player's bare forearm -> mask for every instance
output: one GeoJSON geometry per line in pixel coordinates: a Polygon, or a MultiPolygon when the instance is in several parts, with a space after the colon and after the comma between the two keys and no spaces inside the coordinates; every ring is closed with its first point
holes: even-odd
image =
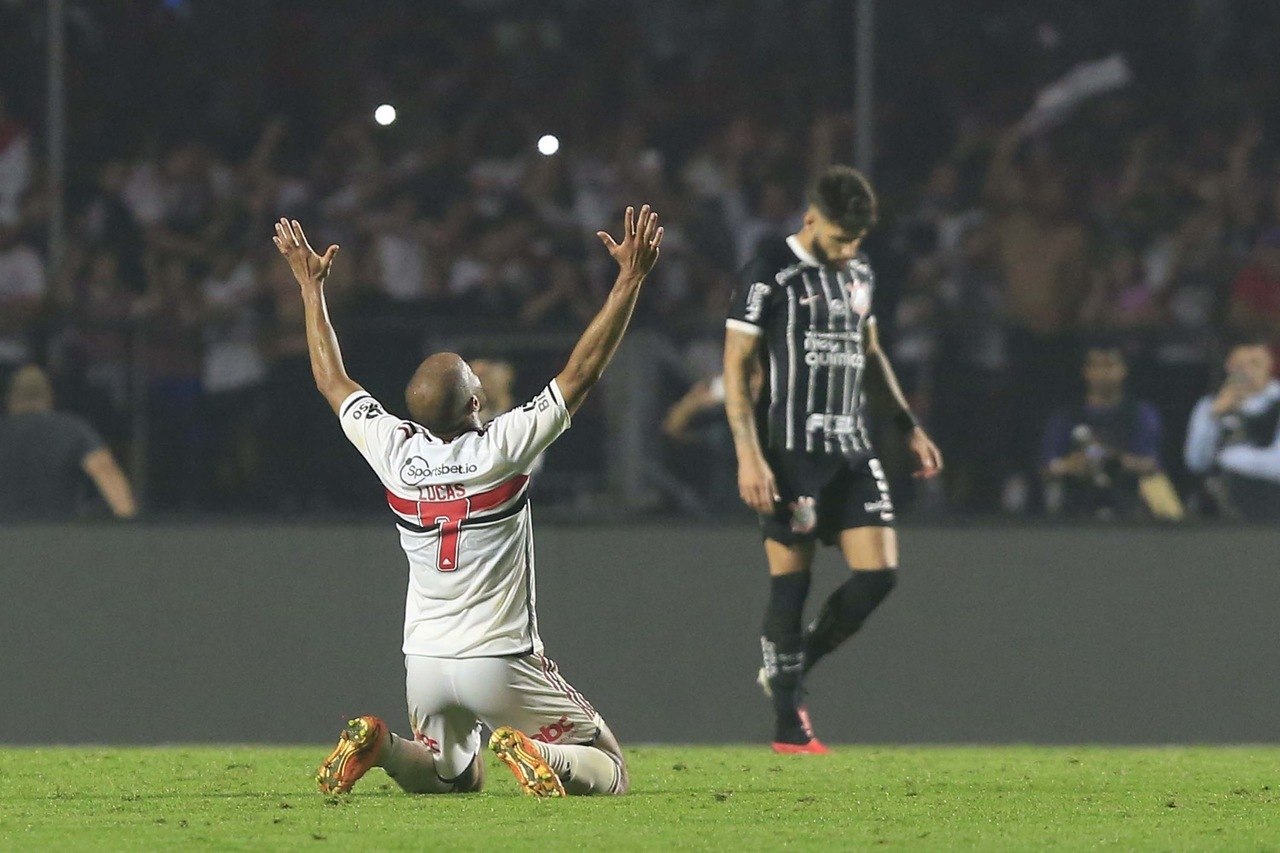
{"type": "Polygon", "coordinates": [[[876,406],[891,417],[902,426],[915,420],[905,396],[887,355],[880,344],[877,327],[871,322],[868,326],[867,369],[867,387],[869,395],[876,406]]]}
{"type": "Polygon", "coordinates": [[[585,330],[575,347],[564,369],[556,379],[570,412],[578,409],[589,391],[603,375],[629,325],[644,277],[634,277],[620,274],[601,309],[585,330]]]}
{"type": "Polygon", "coordinates": [[[754,413],[754,403],[751,388],[751,375],[760,344],[760,337],[731,329],[726,332],[724,363],[725,409],[738,458],[759,458],[763,456],[754,413]]]}
{"type": "Polygon", "coordinates": [[[617,242],[605,232],[596,232],[620,266],[619,274],[603,306],[590,323],[575,347],[565,367],[556,380],[569,411],[576,412],[609,363],[629,325],[644,279],[656,261],[664,230],[657,226],[657,216],[645,204],[637,217],[632,206],[626,210],[622,243],[617,242]]]}
{"type": "Polygon", "coordinates": [[[327,307],[322,286],[316,285],[312,287],[303,286],[303,298],[308,349],[313,376],[317,387],[336,413],[343,401],[360,388],[346,373],[338,340],[328,315],[327,307]]]}
{"type": "Polygon", "coordinates": [[[306,335],[311,366],[316,385],[336,413],[345,399],[360,388],[346,373],[336,335],[329,318],[324,293],[324,285],[331,269],[332,261],[340,247],[332,244],[322,256],[311,248],[299,222],[282,218],[275,226],[273,241],[288,263],[299,285],[304,306],[306,335]]]}
{"type": "Polygon", "coordinates": [[[911,410],[887,355],[880,343],[877,326],[873,319],[867,326],[868,345],[866,349],[867,363],[867,388],[873,401],[878,400],[881,407],[887,410],[919,464],[914,476],[926,478],[936,476],[943,469],[943,460],[941,452],[917,422],[911,410]]]}

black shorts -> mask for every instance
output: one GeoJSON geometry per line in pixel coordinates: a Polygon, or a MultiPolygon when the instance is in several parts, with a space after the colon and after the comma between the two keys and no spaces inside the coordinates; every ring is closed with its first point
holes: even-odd
{"type": "Polygon", "coordinates": [[[778,453],[766,456],[778,484],[781,503],[773,515],[760,517],[763,536],[788,546],[817,539],[828,545],[835,544],[840,531],[869,526],[892,527],[895,519],[894,508],[882,466],[875,456],[866,456],[853,460],[812,454],[778,453]],[[808,530],[794,528],[793,521],[803,528],[805,520],[803,511],[797,518],[793,510],[802,498],[811,498],[814,503],[814,522],[808,530]]]}

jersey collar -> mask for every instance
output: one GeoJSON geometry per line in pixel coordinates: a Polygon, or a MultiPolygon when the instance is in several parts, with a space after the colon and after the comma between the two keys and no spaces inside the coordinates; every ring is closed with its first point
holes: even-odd
{"type": "Polygon", "coordinates": [[[793,233],[786,238],[787,244],[795,256],[805,265],[813,267],[819,267],[820,263],[810,252],[805,249],[797,238],[793,233]]]}

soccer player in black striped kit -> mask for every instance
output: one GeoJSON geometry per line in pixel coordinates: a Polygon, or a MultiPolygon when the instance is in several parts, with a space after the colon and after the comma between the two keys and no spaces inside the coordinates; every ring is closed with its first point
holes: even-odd
{"type": "Polygon", "coordinates": [[[933,477],[942,469],[941,453],[913,417],[881,345],[872,308],[875,280],[860,243],[877,219],[877,199],[863,175],[848,166],[832,166],[813,185],[801,230],[783,240],[762,242],[733,295],[726,331],[725,372],[726,410],[734,438],[742,500],[759,514],[771,586],[762,639],[761,685],[772,698],[776,716],[773,750],[783,753],[822,753],[828,750],[815,738],[802,697],[804,676],[822,658],[855,633],[895,585],[898,556],[893,505],[881,465],[868,441],[864,401],[882,402],[919,466],[916,476],[933,477]],[[822,606],[817,619],[806,629],[801,628],[816,541],[838,545],[852,573],[822,606]],[[762,392],[753,400],[752,378],[762,371],[762,392]]]}

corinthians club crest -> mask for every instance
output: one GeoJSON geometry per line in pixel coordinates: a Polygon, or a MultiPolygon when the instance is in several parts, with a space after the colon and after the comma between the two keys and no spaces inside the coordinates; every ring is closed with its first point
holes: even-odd
{"type": "Polygon", "coordinates": [[[870,310],[872,291],[872,275],[869,265],[861,259],[856,259],[849,262],[847,269],[850,279],[845,285],[847,300],[850,309],[860,316],[866,316],[870,310]]]}
{"type": "Polygon", "coordinates": [[[871,305],[871,286],[867,281],[860,279],[856,279],[846,284],[847,299],[850,309],[860,316],[864,316],[869,312],[871,305]]]}

